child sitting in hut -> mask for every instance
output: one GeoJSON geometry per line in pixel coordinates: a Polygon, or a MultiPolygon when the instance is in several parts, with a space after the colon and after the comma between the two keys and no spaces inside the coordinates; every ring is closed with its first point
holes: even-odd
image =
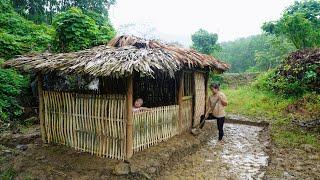
{"type": "Polygon", "coordinates": [[[148,110],[150,109],[146,107],[142,107],[143,103],[143,99],[141,98],[139,98],[135,100],[134,105],[132,108],[133,113],[134,112],[137,112],[147,110],[148,110]]]}

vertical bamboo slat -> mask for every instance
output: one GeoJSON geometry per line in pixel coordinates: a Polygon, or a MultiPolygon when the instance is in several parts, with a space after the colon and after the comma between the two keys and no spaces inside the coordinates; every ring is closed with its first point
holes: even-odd
{"type": "Polygon", "coordinates": [[[175,135],[179,133],[178,127],[178,123],[179,105],[172,105],[168,106],[153,108],[147,111],[133,113],[133,124],[134,130],[133,134],[134,145],[133,143],[134,152],[140,151],[158,143],[166,140],[175,135]]]}
{"type": "Polygon", "coordinates": [[[43,142],[46,143],[47,141],[45,127],[45,122],[44,107],[43,90],[42,85],[43,87],[43,76],[42,74],[38,74],[37,78],[38,80],[38,88],[39,104],[39,115],[40,123],[41,137],[43,142]]]}
{"type": "Polygon", "coordinates": [[[125,160],[126,154],[126,114],[126,97],[122,95],[96,95],[80,94],[61,92],[43,91],[44,113],[44,118],[47,140],[51,142],[62,144],[73,147],[76,149],[88,152],[95,155],[125,160]]]}
{"type": "Polygon", "coordinates": [[[126,108],[127,112],[126,120],[127,118],[126,133],[127,137],[126,138],[126,156],[127,158],[131,158],[133,154],[133,140],[132,133],[133,119],[132,121],[133,115],[132,111],[133,99],[133,77],[131,76],[129,76],[127,80],[127,110],[126,108]]]}

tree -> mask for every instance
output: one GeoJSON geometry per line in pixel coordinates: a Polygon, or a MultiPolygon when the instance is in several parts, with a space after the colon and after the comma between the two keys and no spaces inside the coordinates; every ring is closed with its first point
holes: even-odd
{"type": "Polygon", "coordinates": [[[14,56],[33,51],[43,51],[47,49],[52,40],[52,35],[53,31],[50,27],[43,25],[37,25],[31,21],[29,21],[17,14],[9,3],[5,1],[0,1],[0,58],[8,59],[14,56]]]}
{"type": "MultiPolygon", "coordinates": [[[[91,47],[100,44],[104,43],[110,40],[115,34],[113,27],[106,21],[104,22],[100,21],[96,21],[92,18],[81,11],[81,9],[72,7],[67,11],[59,14],[54,18],[53,25],[55,29],[56,33],[54,39],[54,50],[62,52],[76,51],[91,47]]],[[[91,13],[91,17],[97,14],[91,13]]]]}
{"type": "Polygon", "coordinates": [[[270,34],[274,34],[278,36],[284,36],[294,44],[297,49],[301,49],[313,47],[320,47],[320,2],[315,0],[311,0],[309,1],[295,2],[292,6],[288,7],[284,12],[283,16],[277,21],[273,22],[267,22],[263,24],[262,29],[266,32],[270,34]]]}
{"type": "Polygon", "coordinates": [[[263,34],[259,35],[250,36],[246,38],[242,38],[232,41],[220,43],[221,51],[214,53],[214,56],[232,65],[231,66],[230,72],[234,72],[257,71],[264,71],[274,67],[279,64],[282,58],[295,49],[292,43],[288,42],[285,38],[277,37],[270,35],[263,34]]]}
{"type": "Polygon", "coordinates": [[[14,8],[19,14],[32,21],[38,24],[43,23],[51,24],[54,16],[58,13],[65,11],[72,7],[76,7],[80,8],[83,12],[92,11],[99,14],[104,17],[108,18],[108,11],[111,5],[115,4],[116,0],[96,0],[92,1],[82,0],[10,0],[14,8]]]}
{"type": "Polygon", "coordinates": [[[215,33],[210,33],[207,31],[203,29],[199,29],[198,31],[194,33],[191,37],[192,41],[192,48],[193,48],[198,51],[205,54],[211,54],[215,51],[220,49],[219,45],[217,45],[218,35],[215,33]]]}

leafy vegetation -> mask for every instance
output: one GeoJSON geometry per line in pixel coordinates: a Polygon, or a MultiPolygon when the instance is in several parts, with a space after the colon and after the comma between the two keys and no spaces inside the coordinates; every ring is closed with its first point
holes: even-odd
{"type": "Polygon", "coordinates": [[[215,51],[220,49],[219,45],[217,45],[218,35],[213,33],[209,33],[209,32],[203,29],[199,29],[198,31],[194,33],[191,37],[193,44],[192,43],[192,48],[202,53],[210,55],[211,54],[215,51]]]}
{"type": "Polygon", "coordinates": [[[0,120],[6,122],[10,120],[14,119],[18,117],[22,114],[22,109],[19,105],[17,98],[20,94],[23,88],[27,87],[29,83],[28,78],[23,76],[19,74],[15,71],[10,69],[4,69],[0,68],[0,116],[0,120]]]}
{"type": "Polygon", "coordinates": [[[320,49],[306,49],[308,50],[298,51],[291,54],[275,69],[261,76],[259,80],[257,81],[256,86],[262,89],[272,90],[273,92],[288,96],[298,96],[303,94],[306,92],[310,92],[314,91],[319,94],[320,80],[319,74],[320,68],[320,49]]]}
{"type": "Polygon", "coordinates": [[[55,28],[56,32],[55,36],[54,43],[55,50],[63,52],[76,51],[80,50],[97,45],[102,43],[107,42],[115,35],[115,32],[111,25],[106,21],[103,21],[97,14],[93,13],[90,14],[92,17],[97,18],[97,21],[85,14],[78,8],[70,8],[68,11],[60,13],[55,18],[53,22],[53,27],[55,28]]]}
{"type": "Polygon", "coordinates": [[[320,113],[320,101],[304,101],[304,103],[300,103],[301,99],[316,98],[320,99],[320,95],[310,94],[306,94],[300,97],[292,97],[288,98],[280,97],[272,92],[258,89],[254,86],[249,85],[240,87],[237,89],[226,88],[222,89],[228,98],[229,102],[226,111],[233,114],[239,114],[249,116],[249,117],[265,120],[269,122],[271,126],[271,134],[274,141],[278,146],[294,147],[303,144],[310,144],[317,148],[320,148],[319,132],[315,131],[306,131],[294,125],[291,121],[295,118],[302,118],[300,117],[309,118],[304,114],[300,115],[300,112],[288,112],[287,109],[291,104],[299,103],[300,107],[304,107],[306,112],[310,112],[314,111],[315,116],[320,113]]]}
{"type": "Polygon", "coordinates": [[[239,39],[234,41],[226,42],[220,44],[222,50],[214,53],[214,56],[231,64],[231,68],[229,72],[237,73],[242,72],[250,72],[265,71],[273,68],[281,62],[282,58],[295,49],[294,46],[285,39],[280,37],[276,37],[272,35],[266,35],[262,34],[239,39]]]}
{"type": "Polygon", "coordinates": [[[320,18],[319,20],[320,12],[320,2],[317,0],[311,0],[307,1],[302,1],[300,2],[296,1],[293,5],[289,7],[285,10],[283,15],[278,21],[272,22],[266,22],[261,28],[266,32],[280,36],[284,36],[294,44],[297,49],[311,48],[320,46],[320,18]]]}
{"type": "Polygon", "coordinates": [[[16,55],[23,54],[28,52],[39,51],[43,51],[47,49],[52,40],[53,29],[51,27],[43,25],[37,25],[30,21],[26,20],[20,16],[15,12],[11,6],[4,1],[0,1],[0,9],[2,13],[0,13],[0,58],[4,58],[7,59],[11,58],[16,55]]]}
{"type": "Polygon", "coordinates": [[[76,7],[81,9],[83,11],[92,11],[96,13],[101,14],[104,18],[108,18],[108,11],[111,5],[115,4],[116,0],[97,0],[93,1],[65,0],[63,1],[57,0],[10,0],[10,2],[13,6],[16,12],[18,12],[21,16],[38,24],[42,23],[51,24],[55,15],[58,13],[63,12],[67,10],[72,7],[76,7]]]}

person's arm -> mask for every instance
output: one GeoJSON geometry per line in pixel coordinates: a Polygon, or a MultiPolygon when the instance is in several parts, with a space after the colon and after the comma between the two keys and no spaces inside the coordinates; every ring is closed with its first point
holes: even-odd
{"type": "Polygon", "coordinates": [[[228,102],[226,96],[224,94],[220,94],[219,97],[219,99],[221,103],[223,106],[227,106],[228,104],[228,102]]]}
{"type": "Polygon", "coordinates": [[[141,107],[140,106],[141,110],[144,110],[147,111],[151,109],[146,107],[141,107]]]}

